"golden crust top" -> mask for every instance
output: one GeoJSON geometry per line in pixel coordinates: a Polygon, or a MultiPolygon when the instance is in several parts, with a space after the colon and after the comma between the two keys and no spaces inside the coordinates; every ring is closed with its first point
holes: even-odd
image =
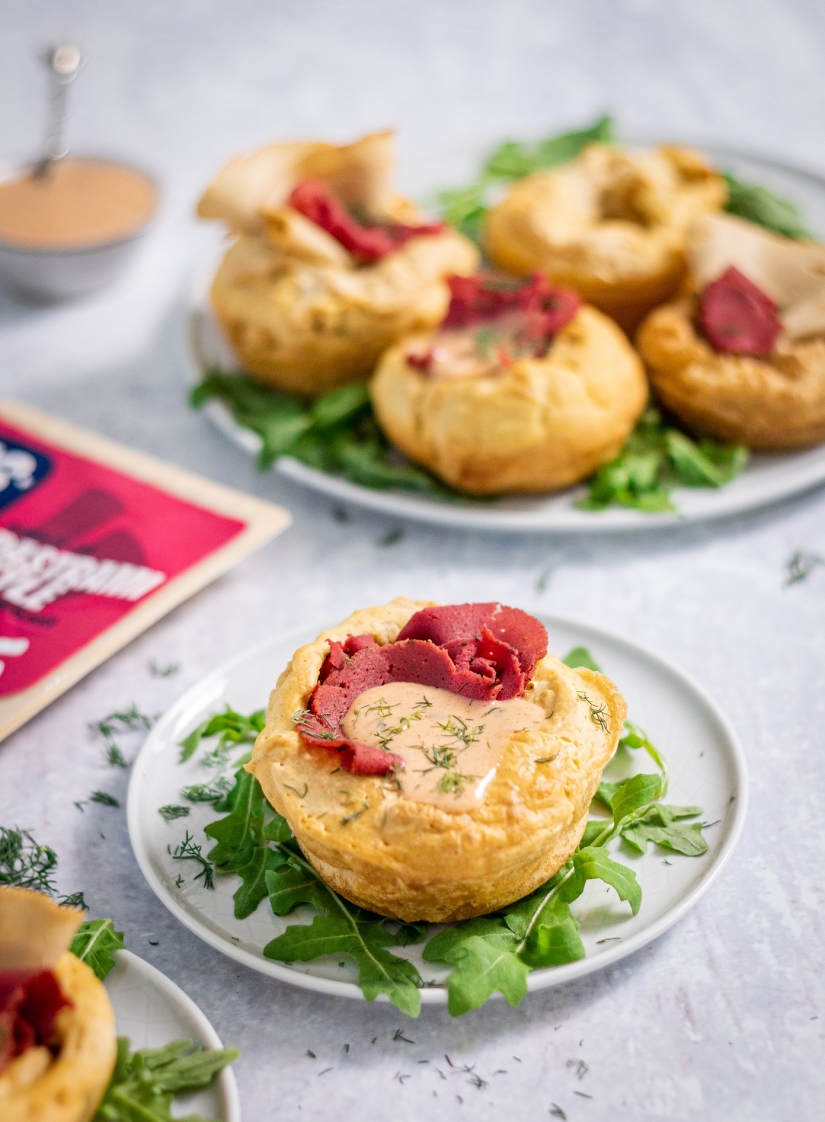
{"type": "Polygon", "coordinates": [[[404,357],[412,344],[426,344],[428,339],[405,339],[383,357],[370,386],[378,421],[394,445],[454,487],[476,494],[549,491],[574,484],[617,456],[647,400],[647,385],[640,359],[616,325],[592,307],[583,307],[557,336],[544,359],[520,359],[490,376],[438,379],[410,365],[404,357]]]}
{"type": "Polygon", "coordinates": [[[383,914],[405,919],[448,920],[487,912],[532,890],[561,866],[578,843],[602,770],[616,749],[627,709],[620,693],[606,677],[586,670],[571,670],[550,654],[539,662],[525,697],[547,710],[546,729],[514,733],[505,747],[495,775],[479,805],[465,812],[447,812],[436,806],[404,798],[381,778],[340,772],[334,754],[304,745],[291,718],[296,711],[306,707],[328,650],[327,639],[342,641],[350,634],[371,633],[381,645],[393,641],[409,618],[427,604],[399,598],[381,607],[362,610],[297,651],[271,694],[265,730],[258,737],[248,769],[257,776],[270,803],[287,818],[306,856],[329,884],[348,898],[383,914]],[[604,707],[605,728],[592,720],[591,704],[604,707]],[[357,818],[346,821],[355,803],[366,808],[357,818]]]}
{"type": "Polygon", "coordinates": [[[695,151],[667,146],[635,156],[606,145],[590,144],[576,160],[557,169],[537,172],[517,182],[502,201],[489,212],[485,234],[486,248],[495,262],[511,272],[522,274],[540,270],[556,283],[568,287],[631,329],[647,310],[674,294],[685,274],[684,235],[689,224],[701,214],[720,210],[726,199],[726,184],[695,151]]]}

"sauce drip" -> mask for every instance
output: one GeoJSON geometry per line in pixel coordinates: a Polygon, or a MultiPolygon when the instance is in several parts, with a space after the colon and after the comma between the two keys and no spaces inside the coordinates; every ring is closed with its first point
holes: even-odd
{"type": "Polygon", "coordinates": [[[394,779],[402,797],[432,804],[445,811],[467,811],[478,805],[494,776],[504,747],[512,734],[521,730],[537,731],[548,716],[543,707],[518,697],[498,702],[469,700],[444,689],[403,682],[391,682],[365,691],[355,699],[343,719],[342,727],[348,739],[383,749],[403,758],[405,766],[394,779]]]}
{"type": "Polygon", "coordinates": [[[147,221],[157,207],[157,191],[149,178],[123,165],[101,160],[62,160],[47,177],[39,178],[30,175],[0,183],[0,241],[20,246],[36,248],[61,248],[96,245],[128,236],[147,221]]]}

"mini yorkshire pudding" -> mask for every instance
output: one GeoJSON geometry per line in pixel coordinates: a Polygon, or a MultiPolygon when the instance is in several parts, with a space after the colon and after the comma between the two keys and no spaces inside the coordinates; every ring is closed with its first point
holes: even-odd
{"type": "Polygon", "coordinates": [[[84,915],[75,909],[59,907],[41,894],[26,889],[0,888],[0,1118],[5,1122],[86,1122],[93,1117],[111,1078],[116,1056],[115,1018],[106,990],[90,968],[66,949],[84,915]]]}
{"type": "Polygon", "coordinates": [[[730,216],[705,217],[692,228],[688,250],[696,296],[686,296],[653,311],[640,328],[636,341],[657,395],[667,408],[696,431],[758,450],[790,450],[825,441],[825,246],[778,237],[752,224],[730,216]]]}
{"type": "Polygon", "coordinates": [[[524,612],[492,603],[439,607],[400,598],[380,607],[359,611],[296,652],[271,694],[265,728],[258,738],[248,769],[257,776],[270,803],[287,819],[307,859],[330,886],[351,901],[389,918],[446,922],[488,913],[530,892],[560,869],[578,845],[602,771],[616,749],[626,711],[624,699],[605,676],[586,670],[571,670],[547,651],[545,627],[524,612]]]}
{"type": "Polygon", "coordinates": [[[564,289],[554,289],[539,274],[527,282],[493,277],[457,278],[452,282],[453,298],[446,321],[438,334],[405,338],[383,356],[369,388],[379,424],[396,447],[451,486],[475,495],[553,491],[574,484],[617,456],[647,402],[647,383],[638,357],[617,324],[564,289]]]}
{"type": "Polygon", "coordinates": [[[684,231],[701,214],[720,210],[727,198],[725,183],[695,151],[668,146],[634,156],[607,145],[592,144],[573,162],[554,170],[539,171],[517,182],[487,217],[485,247],[496,264],[515,274],[543,272],[553,283],[571,288],[587,301],[613,317],[624,328],[631,331],[651,308],[674,295],[685,274],[684,231]]]}
{"type": "Polygon", "coordinates": [[[198,207],[199,217],[223,219],[237,236],[220,265],[212,286],[212,303],[222,327],[245,369],[256,379],[275,388],[307,396],[319,396],[339,386],[367,379],[381,353],[401,336],[437,325],[450,302],[445,276],[470,273],[477,267],[478,252],[470,242],[441,224],[426,224],[413,204],[392,193],[390,181],[394,158],[393,134],[381,132],[344,147],[312,142],[276,144],[230,161],[203,195],[198,207]]]}

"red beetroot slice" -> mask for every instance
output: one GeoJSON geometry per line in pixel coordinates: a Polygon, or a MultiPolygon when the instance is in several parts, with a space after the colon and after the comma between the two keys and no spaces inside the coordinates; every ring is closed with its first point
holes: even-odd
{"type": "Polygon", "coordinates": [[[447,279],[452,296],[443,328],[463,328],[490,321],[508,312],[519,311],[525,313],[529,321],[529,333],[548,341],[572,320],[582,303],[578,296],[570,290],[554,287],[542,274],[535,274],[521,283],[504,281],[490,274],[481,273],[471,277],[452,276],[447,279]]]}
{"type": "Polygon", "coordinates": [[[338,752],[345,769],[361,774],[382,774],[403,766],[403,761],[392,753],[346,740],[340,725],[354,699],[367,690],[393,681],[411,682],[448,690],[474,700],[505,700],[522,695],[537,661],[547,652],[547,632],[539,621],[522,611],[491,602],[426,608],[410,618],[395,642],[380,648],[371,635],[349,636],[344,643],[328,640],[330,649],[310,701],[310,712],[297,720],[298,729],[306,744],[338,752]]]}
{"type": "Polygon", "coordinates": [[[395,223],[372,227],[365,227],[352,218],[345,208],[333,195],[323,180],[306,180],[296,186],[289,197],[289,205],[334,237],[345,249],[364,262],[375,262],[394,252],[413,237],[441,233],[445,228],[442,223],[416,226],[395,223]]]}
{"type": "Polygon", "coordinates": [[[62,994],[57,980],[52,971],[0,971],[0,1072],[14,1056],[20,1055],[34,1045],[48,1043],[53,1035],[56,1015],[63,1007],[70,1007],[73,1003],[62,994]]]}
{"type": "Polygon", "coordinates": [[[705,288],[699,299],[699,323],[710,344],[719,352],[746,354],[762,357],[769,355],[782,328],[778,315],[777,305],[732,265],[720,277],[705,288]]]}

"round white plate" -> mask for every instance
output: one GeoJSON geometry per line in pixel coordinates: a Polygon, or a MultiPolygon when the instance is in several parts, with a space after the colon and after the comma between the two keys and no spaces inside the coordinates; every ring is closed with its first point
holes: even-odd
{"type": "MultiPolygon", "coordinates": [[[[747,468],[735,481],[721,489],[678,488],[673,495],[677,513],[651,514],[615,507],[597,513],[578,510],[574,504],[587,493],[581,486],[553,495],[509,497],[482,504],[430,497],[397,490],[374,490],[317,470],[289,457],[279,458],[276,469],[295,481],[342,502],[363,506],[399,517],[460,528],[493,531],[554,532],[620,531],[721,518],[761,507],[806,490],[825,481],[825,444],[798,453],[754,454],[747,468]]],[[[825,178],[781,163],[720,148],[704,146],[704,150],[716,165],[749,181],[759,183],[798,203],[812,231],[825,237],[825,178]]],[[[208,292],[218,255],[216,251],[205,260],[194,289],[189,318],[191,363],[188,375],[192,384],[200,382],[210,367],[234,370],[239,364],[222,335],[208,302],[208,292]]],[[[260,448],[260,437],[236,424],[227,406],[213,399],[205,408],[208,417],[221,431],[254,456],[260,448]]],[[[443,162],[432,157],[415,161],[415,182],[443,186],[443,162]]]]}
{"type": "MultiPolygon", "coordinates": [[[[223,1046],[213,1027],[198,1006],[175,984],[153,966],[129,951],[122,950],[115,953],[116,965],[104,982],[115,1011],[117,1035],[128,1037],[133,1050],[162,1047],[174,1040],[186,1038],[209,1049],[219,1049],[223,1046]]],[[[225,1067],[210,1087],[194,1094],[179,1097],[175,1102],[175,1115],[197,1114],[223,1122],[240,1122],[241,1116],[237,1086],[231,1067],[225,1067]]]]}
{"type": "MultiPolygon", "coordinates": [[[[643,891],[643,904],[635,918],[601,882],[590,882],[574,909],[588,957],[575,963],[531,972],[527,983],[532,990],[557,985],[596,970],[630,954],[661,934],[693,905],[716,878],[735,845],[746,815],[747,787],[744,758],[731,727],[713,702],[680,671],[639,647],[600,630],[560,618],[540,616],[548,628],[551,650],[562,655],[575,646],[585,645],[627,698],[631,719],[642,726],[668,759],[671,775],[667,803],[703,806],[703,821],[718,823],[705,832],[710,848],[701,858],[689,858],[650,846],[645,857],[621,856],[636,872],[643,891]]],[[[287,966],[264,958],[261,949],[290,923],[310,921],[310,909],[297,910],[289,917],[274,917],[265,899],[253,915],[240,921],[233,918],[233,894],[241,882],[236,876],[216,877],[214,890],[206,890],[194,878],[197,867],[170,857],[188,829],[205,854],[214,843],[202,833],[204,825],[218,817],[210,806],[194,805],[190,816],[167,823],[157,808],[181,802],[181,787],[209,781],[216,774],[202,763],[203,749],[181,765],[178,742],[209,715],[228,704],[244,713],[264,707],[271,689],[297,647],[314,638],[322,628],[313,627],[268,641],[246,652],[204,678],[175,703],[152,730],[132,768],[128,802],[129,833],[136,858],[151,887],[173,914],[207,943],[245,965],[288,982],[325,993],[361,999],[354,966],[331,959],[287,966]]],[[[648,757],[621,750],[606,776],[653,770],[648,757]]],[[[425,982],[441,983],[447,972],[422,961],[421,945],[393,950],[415,962],[425,982]]],[[[423,1003],[446,1003],[446,989],[437,983],[421,990],[423,1003]]]]}

